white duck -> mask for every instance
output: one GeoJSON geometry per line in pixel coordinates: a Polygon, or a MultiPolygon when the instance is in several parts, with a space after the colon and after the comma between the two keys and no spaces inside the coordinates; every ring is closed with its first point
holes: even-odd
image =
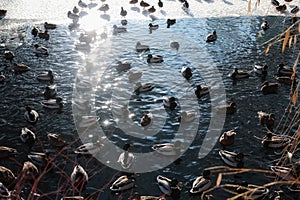
{"type": "Polygon", "coordinates": [[[133,153],[129,152],[128,151],[131,146],[133,146],[132,144],[126,143],[123,147],[124,152],[121,153],[118,159],[118,161],[121,165],[123,169],[128,169],[133,165],[135,158],[133,153]]]}
{"type": "Polygon", "coordinates": [[[39,118],[39,114],[34,110],[32,110],[28,105],[26,108],[26,112],[24,113],[24,117],[27,122],[33,125],[36,124],[39,118]]]}
{"type": "Polygon", "coordinates": [[[181,143],[180,141],[176,141],[175,143],[166,143],[156,144],[152,146],[152,149],[156,152],[163,155],[168,156],[175,156],[179,154],[180,153],[181,143]]]}

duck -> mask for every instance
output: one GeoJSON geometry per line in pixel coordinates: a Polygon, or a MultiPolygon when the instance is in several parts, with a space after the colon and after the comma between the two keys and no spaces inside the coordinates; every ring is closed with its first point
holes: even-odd
{"type": "Polygon", "coordinates": [[[292,8],[290,12],[292,12],[290,13],[296,15],[299,11],[299,7],[298,6],[294,6],[296,7],[292,8]]]}
{"type": "Polygon", "coordinates": [[[158,185],[160,190],[165,194],[169,196],[171,196],[174,191],[181,191],[182,187],[182,183],[181,185],[176,178],[170,179],[161,175],[158,175],[157,178],[158,185]]]}
{"type": "Polygon", "coordinates": [[[152,113],[148,113],[146,114],[141,118],[140,122],[141,126],[145,128],[146,129],[152,125],[153,118],[153,114],[152,113]]]}
{"type": "Polygon", "coordinates": [[[140,3],[140,6],[143,7],[144,10],[145,8],[150,6],[151,5],[142,0],[140,3]]]}
{"type": "Polygon", "coordinates": [[[32,152],[27,156],[30,161],[37,166],[41,168],[45,167],[47,164],[49,160],[49,154],[48,152],[44,153],[36,152],[32,152]]]}
{"type": "Polygon", "coordinates": [[[148,23],[150,24],[148,26],[150,31],[155,30],[157,30],[159,27],[159,25],[157,24],[148,23]]]}
{"type": "Polygon", "coordinates": [[[192,187],[190,190],[190,193],[195,194],[203,192],[209,189],[212,185],[211,178],[210,180],[211,172],[210,170],[203,170],[202,176],[197,177],[193,182],[192,187]]]}
{"type": "Polygon", "coordinates": [[[277,82],[285,84],[290,85],[294,83],[297,83],[297,80],[294,78],[293,80],[292,77],[288,76],[278,76],[275,78],[277,81],[277,82]]]}
{"type": "Polygon", "coordinates": [[[180,151],[180,149],[182,145],[180,141],[176,141],[173,143],[164,143],[156,144],[152,146],[152,150],[162,155],[167,156],[174,156],[179,155],[180,151]]]}
{"type": "Polygon", "coordinates": [[[16,149],[4,146],[0,146],[0,159],[7,158],[8,158],[12,156],[14,156],[18,153],[16,149]]]}
{"type": "Polygon", "coordinates": [[[138,80],[142,77],[143,73],[144,72],[136,70],[133,70],[129,71],[127,76],[128,78],[128,82],[130,83],[134,82],[138,80]]]}
{"type": "Polygon", "coordinates": [[[39,81],[48,81],[53,82],[54,78],[54,76],[52,70],[47,70],[49,71],[41,72],[36,74],[36,79],[39,81]]]}
{"type": "Polygon", "coordinates": [[[69,19],[72,19],[74,24],[76,24],[79,20],[79,15],[71,12],[72,11],[68,11],[67,16],[69,19]]]}
{"type": "Polygon", "coordinates": [[[142,44],[138,41],[136,44],[136,50],[137,52],[150,51],[150,47],[147,45],[142,44]]]}
{"type": "Polygon", "coordinates": [[[158,4],[159,8],[163,8],[163,2],[160,0],[158,2],[158,4]]]}
{"type": "Polygon", "coordinates": [[[82,115],[81,120],[78,125],[81,128],[89,128],[97,123],[98,123],[98,122],[100,118],[96,116],[83,116],[82,115]]]}
{"type": "Polygon", "coordinates": [[[188,80],[192,77],[193,73],[192,74],[192,69],[190,67],[184,66],[181,68],[181,72],[182,76],[188,80]]]}
{"type": "Polygon", "coordinates": [[[56,29],[57,27],[57,25],[52,23],[44,22],[44,27],[46,30],[49,29],[56,29]]]}
{"type": "Polygon", "coordinates": [[[137,82],[134,91],[138,96],[141,92],[142,93],[147,92],[153,90],[155,86],[154,85],[153,83],[145,82],[147,83],[143,83],[137,82]]]}
{"type": "Polygon", "coordinates": [[[3,166],[0,166],[0,182],[4,184],[6,187],[10,187],[16,179],[16,178],[13,172],[9,169],[3,166]]]}
{"type": "Polygon", "coordinates": [[[48,133],[47,136],[48,139],[50,144],[51,145],[55,147],[63,147],[67,145],[67,143],[61,136],[61,135],[54,133],[48,133]]]}
{"type": "Polygon", "coordinates": [[[116,181],[114,181],[110,188],[111,191],[114,192],[119,192],[133,188],[135,185],[135,181],[134,177],[129,177],[126,175],[122,175],[124,176],[120,176],[116,181]]]}
{"type": "Polygon", "coordinates": [[[271,0],[271,4],[276,7],[280,5],[280,3],[276,0],[271,0]]]}
{"type": "Polygon", "coordinates": [[[94,155],[100,152],[100,151],[104,146],[104,140],[108,139],[105,136],[101,138],[95,142],[90,142],[83,144],[76,148],[75,153],[77,154],[86,155],[88,155],[86,154],[91,155],[89,154],[94,155]]]}
{"type": "Polygon", "coordinates": [[[164,61],[163,58],[164,57],[160,55],[156,55],[148,54],[147,59],[147,63],[160,63],[164,61]]]}
{"type": "Polygon", "coordinates": [[[105,14],[109,9],[109,5],[107,4],[102,4],[98,10],[103,11],[105,14]]]}
{"type": "Polygon", "coordinates": [[[266,65],[261,66],[259,65],[254,65],[253,68],[254,73],[258,75],[266,76],[267,74],[268,66],[266,65]]]}
{"type": "Polygon", "coordinates": [[[37,176],[38,176],[39,172],[38,168],[31,162],[29,161],[27,161],[23,163],[22,174],[22,179],[29,180],[36,180],[37,176]]]}
{"type": "Polygon", "coordinates": [[[229,131],[227,131],[222,134],[219,140],[219,142],[223,147],[232,145],[234,142],[235,136],[236,134],[237,133],[232,130],[229,131]]]}
{"type": "Polygon", "coordinates": [[[30,67],[24,64],[18,63],[14,63],[13,66],[12,70],[16,73],[22,73],[30,70],[30,67]]]}
{"type": "Polygon", "coordinates": [[[61,200],[84,200],[84,197],[80,196],[65,196],[60,199],[61,200]]]}
{"type": "Polygon", "coordinates": [[[163,104],[165,107],[171,109],[169,110],[174,110],[177,106],[178,105],[178,101],[175,97],[171,96],[163,96],[163,104]]]}
{"type": "Polygon", "coordinates": [[[287,7],[284,3],[283,5],[276,6],[276,10],[280,12],[282,12],[286,11],[287,7]]]}
{"type": "Polygon", "coordinates": [[[249,71],[245,70],[243,70],[235,68],[234,70],[230,75],[231,78],[235,80],[237,79],[241,79],[248,78],[250,76],[249,71]]]}
{"type": "Polygon", "coordinates": [[[196,88],[195,92],[194,92],[198,99],[199,99],[204,96],[208,94],[209,94],[209,86],[203,85],[197,85],[196,88]]]}
{"type": "Polygon", "coordinates": [[[79,41],[79,42],[83,43],[87,43],[88,44],[94,41],[92,40],[94,39],[93,36],[89,35],[90,34],[81,33],[78,39],[79,41]]]}
{"type": "Polygon", "coordinates": [[[35,44],[34,46],[35,50],[34,48],[34,53],[38,56],[47,56],[49,55],[49,51],[48,50],[45,46],[37,44],[35,44]]]}
{"type": "Polygon", "coordinates": [[[121,25],[126,26],[128,23],[129,22],[125,19],[122,19],[121,21],[121,25]]]}
{"type": "Polygon", "coordinates": [[[274,135],[271,133],[267,133],[266,136],[263,137],[262,143],[264,147],[266,147],[274,149],[283,148],[289,144],[290,144],[291,140],[290,138],[286,136],[274,135]]]}
{"type": "Polygon", "coordinates": [[[240,194],[244,193],[246,194],[242,196],[246,199],[249,199],[254,200],[263,199],[268,195],[269,191],[269,189],[263,186],[259,186],[251,184],[248,184],[246,181],[246,183],[238,187],[237,187],[236,191],[240,194]]]}
{"type": "Polygon", "coordinates": [[[58,97],[54,99],[42,100],[42,102],[41,103],[43,107],[50,109],[61,109],[63,108],[63,104],[66,102],[60,97],[58,97]]]}
{"type": "Polygon", "coordinates": [[[150,6],[152,7],[148,9],[149,14],[150,13],[153,13],[157,10],[153,7],[155,6],[150,6]]]}
{"type": "Polygon", "coordinates": [[[210,43],[208,42],[213,42],[217,40],[217,36],[216,31],[212,31],[214,32],[212,33],[208,35],[207,34],[206,41],[207,42],[210,43]]]}
{"type": "Polygon", "coordinates": [[[20,138],[23,143],[32,144],[35,142],[36,138],[36,136],[34,132],[33,132],[29,129],[25,127],[21,129],[21,131],[20,138]]]}
{"type": "Polygon", "coordinates": [[[116,66],[115,67],[118,72],[122,72],[130,69],[131,67],[131,62],[127,61],[123,61],[122,63],[122,61],[118,61],[116,66]]]}
{"type": "Polygon", "coordinates": [[[226,110],[226,114],[234,114],[237,110],[237,104],[235,102],[231,102],[231,103],[219,106],[216,107],[217,111],[220,111],[225,109],[226,110]]]}
{"type": "Polygon", "coordinates": [[[261,90],[264,95],[271,94],[276,94],[278,92],[279,84],[277,83],[270,83],[267,81],[265,81],[261,86],[261,90]]]}
{"type": "Polygon", "coordinates": [[[220,156],[224,163],[231,167],[235,167],[239,168],[243,167],[244,163],[243,162],[244,158],[244,154],[242,153],[237,153],[224,150],[220,150],[219,153],[220,156]]]}
{"type": "Polygon", "coordinates": [[[51,35],[49,35],[47,30],[43,31],[45,32],[40,32],[38,33],[38,37],[42,39],[49,40],[50,36],[51,35]]]}
{"type": "Polygon", "coordinates": [[[262,30],[265,31],[269,29],[269,24],[267,20],[264,20],[260,27],[261,27],[262,30]]]}
{"type": "Polygon", "coordinates": [[[10,199],[11,195],[11,193],[4,184],[0,182],[0,198],[5,199],[5,200],[10,199]]]}
{"type": "Polygon", "coordinates": [[[295,176],[295,174],[292,169],[293,168],[281,166],[270,166],[270,168],[274,174],[275,174],[283,180],[289,181],[293,181],[297,180],[297,176],[295,176]]]}
{"type": "Polygon", "coordinates": [[[180,48],[179,42],[172,40],[171,40],[169,44],[171,48],[176,49],[178,52],[179,46],[180,48]]]}
{"type": "Polygon", "coordinates": [[[138,3],[138,0],[130,0],[129,3],[130,4],[136,5],[134,4],[138,3]]]}
{"type": "Polygon", "coordinates": [[[11,63],[13,59],[14,59],[15,55],[12,51],[6,50],[4,52],[4,57],[5,59],[10,61],[11,63]]]}
{"type": "Polygon", "coordinates": [[[189,123],[195,120],[198,115],[197,111],[191,110],[187,111],[185,111],[181,112],[180,116],[178,117],[178,121],[182,123],[189,123]]]}
{"type": "Polygon", "coordinates": [[[84,189],[88,181],[88,175],[87,173],[82,166],[78,164],[79,165],[75,165],[72,172],[70,177],[72,184],[76,189],[80,191],[84,189]]]}
{"type": "Polygon", "coordinates": [[[176,23],[176,19],[167,19],[167,28],[171,28],[169,27],[173,25],[176,23]]]}
{"type": "Polygon", "coordinates": [[[167,199],[163,196],[159,197],[153,196],[142,196],[137,192],[136,192],[132,195],[133,196],[128,199],[131,200],[165,200],[167,199]]]}
{"type": "Polygon", "coordinates": [[[123,33],[127,32],[127,31],[126,27],[119,27],[115,25],[113,25],[113,34],[115,35],[121,33],[123,33]]]}
{"type": "Polygon", "coordinates": [[[79,13],[79,9],[75,6],[74,6],[72,11],[73,11],[74,14],[78,14],[79,13]]]}
{"type": "Polygon", "coordinates": [[[122,7],[121,8],[120,14],[123,18],[124,17],[127,15],[127,11],[122,7]]]}
{"type": "Polygon", "coordinates": [[[88,6],[86,3],[81,0],[78,1],[78,6],[82,8],[87,8],[88,6]]]}
{"type": "Polygon", "coordinates": [[[183,3],[183,7],[182,5],[183,10],[188,10],[189,8],[189,3],[185,0],[183,3]]]}
{"type": "Polygon", "coordinates": [[[120,163],[122,168],[125,169],[129,169],[133,164],[135,160],[135,158],[134,154],[128,151],[130,147],[134,146],[133,145],[128,143],[126,143],[123,147],[124,152],[121,153],[119,157],[117,162],[120,163]]]}
{"type": "Polygon", "coordinates": [[[0,72],[0,83],[4,83],[6,78],[3,72],[0,72]]]}
{"type": "Polygon", "coordinates": [[[55,97],[57,93],[57,88],[55,83],[54,85],[50,85],[46,86],[43,92],[43,94],[46,99],[50,99],[55,97]]]}
{"type": "Polygon", "coordinates": [[[267,113],[262,111],[258,111],[260,112],[257,112],[259,120],[259,123],[262,125],[266,125],[268,129],[272,128],[274,124],[275,119],[275,115],[272,113],[267,113]]]}
{"type": "Polygon", "coordinates": [[[39,118],[39,113],[38,115],[37,111],[30,109],[32,108],[28,106],[27,105],[26,110],[24,114],[24,117],[27,122],[33,125],[34,125],[38,122],[39,118]]]}
{"type": "Polygon", "coordinates": [[[33,27],[32,31],[31,29],[31,33],[35,38],[37,36],[40,31],[37,27],[33,27]]]}
{"type": "Polygon", "coordinates": [[[1,9],[0,10],[0,20],[4,18],[6,16],[7,10],[1,9]]]}
{"type": "Polygon", "coordinates": [[[277,75],[280,76],[287,76],[291,77],[293,74],[293,68],[289,67],[290,66],[286,66],[283,64],[279,64],[277,67],[277,75]]]}

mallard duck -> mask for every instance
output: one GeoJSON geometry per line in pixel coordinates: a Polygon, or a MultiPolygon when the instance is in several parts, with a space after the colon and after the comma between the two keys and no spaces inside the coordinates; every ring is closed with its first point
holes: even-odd
{"type": "Polygon", "coordinates": [[[33,125],[37,123],[39,119],[39,114],[34,110],[33,110],[28,106],[27,105],[26,110],[24,114],[24,117],[27,122],[33,125]]]}
{"type": "Polygon", "coordinates": [[[240,186],[236,189],[239,194],[245,193],[246,194],[242,196],[246,199],[250,199],[253,200],[264,199],[269,192],[269,189],[265,187],[261,186],[254,185],[252,184],[248,184],[246,181],[246,183],[240,186]]]}
{"type": "Polygon", "coordinates": [[[208,94],[209,94],[209,86],[201,85],[197,85],[195,92],[195,96],[196,95],[198,99],[208,94]]]}
{"type": "Polygon", "coordinates": [[[270,83],[267,81],[265,81],[261,86],[261,90],[264,95],[269,94],[276,94],[278,92],[279,84],[277,83],[270,83]]]}
{"type": "Polygon", "coordinates": [[[275,116],[272,112],[271,114],[260,111],[258,112],[257,112],[260,124],[262,125],[266,125],[269,129],[274,125],[275,117],[275,116]]]}
{"type": "Polygon", "coordinates": [[[24,162],[22,170],[22,179],[31,180],[35,180],[37,176],[39,173],[38,169],[32,162],[28,161],[27,161],[25,162],[24,162]]]}
{"type": "Polygon", "coordinates": [[[214,32],[210,34],[206,37],[206,42],[213,42],[217,40],[217,36],[216,31],[212,31],[214,32]]]}
{"type": "Polygon", "coordinates": [[[122,72],[130,69],[131,67],[131,62],[127,61],[123,61],[122,63],[122,61],[118,61],[116,66],[115,67],[118,72],[122,72]]]}
{"type": "Polygon", "coordinates": [[[229,146],[233,144],[234,142],[235,136],[236,134],[237,133],[232,130],[228,131],[227,131],[222,134],[219,140],[220,144],[223,146],[229,146]]]}
{"type": "MultiPolygon", "coordinates": [[[[44,22],[44,28],[47,29],[56,29],[57,27],[57,25],[52,23],[44,22]]],[[[74,13],[75,13],[75,12],[74,11],[74,13]]]]}
{"type": "Polygon", "coordinates": [[[88,128],[96,124],[97,124],[97,123],[100,118],[96,116],[83,116],[82,115],[81,120],[78,125],[81,128],[88,128]]]}
{"type": "Polygon", "coordinates": [[[114,192],[119,192],[130,189],[130,188],[134,187],[135,183],[135,179],[133,177],[129,177],[126,175],[124,175],[120,177],[111,185],[110,190],[114,192]]]}
{"type": "Polygon", "coordinates": [[[143,73],[144,72],[136,70],[133,70],[129,71],[127,76],[128,78],[128,82],[131,82],[129,83],[136,81],[142,77],[143,73]]]}
{"type": "Polygon", "coordinates": [[[193,73],[192,72],[191,68],[189,67],[183,66],[181,70],[181,73],[184,78],[189,79],[191,78],[193,73]]]}
{"type": "Polygon", "coordinates": [[[92,142],[86,143],[76,148],[75,153],[78,154],[86,155],[87,154],[91,154],[93,155],[100,152],[100,151],[103,147],[104,146],[103,141],[107,139],[106,137],[102,137],[101,139],[96,141],[97,142],[92,142]]]}
{"type": "Polygon", "coordinates": [[[280,5],[280,3],[276,0],[271,0],[271,4],[276,7],[280,5]]]}
{"type": "Polygon", "coordinates": [[[61,136],[61,135],[54,133],[48,133],[47,135],[50,145],[57,147],[63,147],[67,145],[67,143],[61,136]]]}
{"type": "Polygon", "coordinates": [[[190,193],[194,194],[203,192],[209,189],[211,186],[212,185],[211,180],[210,178],[211,174],[210,170],[204,170],[202,176],[200,176],[193,181],[192,188],[190,189],[190,193]]]}
{"type": "Polygon", "coordinates": [[[296,7],[292,8],[290,12],[295,15],[299,12],[299,7],[298,6],[294,6],[296,7]]]}
{"type": "Polygon", "coordinates": [[[291,77],[293,73],[293,68],[288,66],[284,66],[283,64],[279,64],[277,67],[277,72],[278,76],[287,76],[291,77]]]}
{"type": "Polygon", "coordinates": [[[198,114],[197,111],[191,110],[189,111],[183,111],[178,118],[178,121],[182,123],[188,123],[194,121],[198,114]]]}
{"type": "Polygon", "coordinates": [[[290,181],[294,181],[298,178],[294,175],[294,173],[292,169],[292,168],[280,166],[270,166],[270,167],[274,174],[275,174],[283,180],[290,181]]]}
{"type": "Polygon", "coordinates": [[[107,4],[102,4],[99,8],[98,10],[103,11],[105,14],[109,9],[109,5],[107,4]]]}
{"type": "Polygon", "coordinates": [[[34,52],[37,56],[48,56],[49,54],[49,52],[47,48],[42,45],[36,44],[33,46],[35,47],[34,52]]]}
{"type": "Polygon", "coordinates": [[[130,0],[129,3],[130,4],[136,5],[134,4],[138,3],[138,0],[130,0]]]}
{"type": "Polygon", "coordinates": [[[143,45],[138,41],[136,44],[136,50],[137,52],[150,51],[150,49],[148,45],[143,45]]]}
{"type": "Polygon", "coordinates": [[[180,184],[176,178],[170,179],[161,175],[158,175],[157,178],[158,185],[160,190],[165,194],[169,196],[171,196],[174,191],[180,191],[182,189],[182,185],[180,184]]]}
{"type": "Polygon", "coordinates": [[[35,38],[37,36],[40,31],[37,27],[33,27],[32,31],[31,29],[31,33],[35,38]]]}
{"type": "Polygon", "coordinates": [[[14,63],[13,66],[12,70],[16,73],[20,73],[25,72],[31,70],[29,69],[31,68],[26,65],[19,63],[14,63]]]}
{"type": "Polygon", "coordinates": [[[167,28],[171,28],[169,27],[173,25],[176,23],[176,19],[167,19],[167,28]]]}
{"type": "Polygon", "coordinates": [[[0,182],[4,184],[7,187],[11,186],[16,179],[16,178],[12,171],[9,169],[3,166],[0,166],[0,182]]]}
{"type": "Polygon", "coordinates": [[[150,13],[153,13],[157,10],[153,7],[155,6],[150,6],[152,7],[148,9],[149,14],[150,13]]]}
{"type": "Polygon", "coordinates": [[[42,39],[49,40],[50,36],[51,35],[49,35],[47,30],[43,31],[45,32],[40,32],[38,33],[38,37],[42,39]]]}
{"type": "Polygon", "coordinates": [[[280,12],[282,12],[286,11],[287,7],[284,3],[283,5],[276,6],[276,10],[280,12]]]}
{"type": "Polygon", "coordinates": [[[4,18],[6,16],[7,10],[1,9],[0,10],[0,20],[4,18]]]}
{"type": "Polygon", "coordinates": [[[74,6],[72,11],[73,11],[74,14],[78,14],[79,13],[79,9],[75,6],[74,6]]]}
{"type": "Polygon", "coordinates": [[[137,192],[135,192],[132,197],[129,198],[129,200],[165,200],[167,199],[163,196],[159,197],[151,196],[142,196],[137,192]]]}
{"type": "Polygon", "coordinates": [[[23,129],[22,127],[20,138],[22,142],[32,144],[35,142],[36,137],[35,133],[28,129],[29,128],[24,127],[23,129]]]}
{"type": "Polygon", "coordinates": [[[5,59],[10,61],[11,63],[12,61],[15,56],[15,55],[12,51],[6,50],[5,49],[4,56],[5,59]]]}
{"type": "Polygon", "coordinates": [[[79,20],[79,15],[71,12],[72,11],[68,11],[67,16],[69,19],[72,19],[74,24],[76,24],[79,20]]]}
{"type": "Polygon", "coordinates": [[[163,2],[160,0],[158,2],[158,4],[159,8],[163,8],[163,2]]]}
{"type": "Polygon", "coordinates": [[[144,10],[145,8],[150,6],[151,5],[142,0],[140,3],[140,6],[143,7],[144,10]]]}
{"type": "Polygon", "coordinates": [[[137,95],[141,93],[147,92],[153,90],[155,86],[153,85],[155,84],[149,83],[136,83],[136,85],[134,91],[137,95]]]}
{"type": "Polygon", "coordinates": [[[118,161],[121,165],[123,169],[129,169],[133,164],[135,160],[135,158],[134,154],[128,151],[130,147],[134,146],[133,145],[128,143],[126,143],[123,147],[124,152],[121,153],[119,157],[117,163],[118,161]]]}
{"type": "Polygon", "coordinates": [[[179,46],[180,48],[179,42],[172,40],[171,40],[169,44],[171,48],[176,49],[178,52],[179,46]]]}
{"type": "Polygon", "coordinates": [[[74,187],[80,191],[84,189],[86,184],[87,184],[88,179],[88,175],[87,173],[81,165],[76,165],[73,170],[70,177],[71,179],[71,181],[74,187]]]}
{"type": "Polygon", "coordinates": [[[17,154],[17,150],[16,149],[4,146],[0,146],[0,159],[4,158],[8,158],[17,154]]]}
{"type": "Polygon", "coordinates": [[[155,30],[157,30],[159,27],[159,25],[157,24],[148,23],[150,24],[148,26],[150,31],[155,30]]]}
{"type": "Polygon", "coordinates": [[[152,125],[153,118],[153,114],[152,113],[148,113],[146,114],[141,118],[140,122],[141,126],[145,128],[146,129],[152,125]]]}
{"type": "Polygon", "coordinates": [[[291,139],[290,138],[286,136],[274,135],[271,133],[267,133],[264,137],[262,141],[263,146],[266,147],[275,149],[280,148],[282,148],[289,144],[291,141],[291,139]]]}
{"type": "Polygon", "coordinates": [[[175,97],[171,96],[163,96],[163,105],[171,110],[173,110],[177,107],[178,103],[178,101],[175,97]]]}
{"type": "Polygon", "coordinates": [[[233,72],[232,72],[230,76],[231,76],[232,79],[239,79],[248,78],[250,76],[249,71],[245,70],[242,70],[235,68],[233,72]]]}
{"type": "Polygon", "coordinates": [[[127,11],[122,7],[121,8],[120,14],[123,18],[124,17],[127,15],[127,11]]]}
{"type": "Polygon", "coordinates": [[[123,33],[127,32],[127,31],[126,27],[119,27],[115,25],[113,25],[113,34],[115,35],[121,33],[123,33]]]}
{"type": "Polygon", "coordinates": [[[36,166],[41,167],[45,167],[49,160],[49,154],[48,152],[44,153],[35,152],[31,152],[27,157],[29,158],[31,162],[35,164],[36,166]]]}
{"type": "Polygon", "coordinates": [[[128,23],[129,22],[125,19],[123,19],[122,18],[121,23],[122,26],[126,26],[128,23]]]}
{"type": "Polygon", "coordinates": [[[179,141],[177,141],[173,143],[164,143],[156,144],[152,146],[152,150],[153,150],[158,153],[166,156],[174,156],[179,155],[181,146],[181,142],[179,141]]]}
{"type": "Polygon", "coordinates": [[[81,0],[78,1],[78,6],[82,8],[87,8],[88,6],[86,3],[81,0]]]}
{"type": "Polygon", "coordinates": [[[231,103],[219,106],[216,107],[217,111],[221,111],[225,109],[226,109],[226,114],[234,114],[237,110],[237,104],[235,102],[231,102],[231,103]]]}
{"type": "Polygon", "coordinates": [[[297,83],[297,81],[295,78],[294,80],[289,76],[278,76],[275,78],[277,81],[277,82],[286,84],[290,85],[294,83],[297,83]]]}
{"type": "Polygon", "coordinates": [[[61,109],[63,108],[63,104],[66,103],[61,97],[58,97],[54,99],[42,100],[42,102],[41,103],[43,107],[50,109],[61,109]]]}
{"type": "Polygon", "coordinates": [[[220,150],[219,153],[220,156],[224,163],[231,167],[236,167],[240,168],[243,167],[244,154],[242,153],[238,153],[238,154],[236,153],[224,150],[220,150]]]}
{"type": "Polygon", "coordinates": [[[53,82],[54,78],[53,72],[51,70],[47,70],[49,71],[37,73],[36,75],[36,79],[40,81],[48,81],[53,82]]]}
{"type": "Polygon", "coordinates": [[[261,29],[265,31],[269,29],[269,25],[267,20],[264,20],[262,24],[261,25],[261,29]]]}
{"type": "Polygon", "coordinates": [[[55,84],[53,85],[46,86],[43,92],[43,94],[46,99],[50,99],[55,97],[57,93],[57,89],[55,84]]]}
{"type": "Polygon", "coordinates": [[[268,66],[266,65],[261,66],[259,65],[254,65],[253,68],[254,73],[258,75],[266,76],[267,74],[268,66]]]}
{"type": "Polygon", "coordinates": [[[150,63],[159,63],[163,62],[163,56],[160,55],[156,55],[148,54],[147,58],[147,62],[150,63]]]}

